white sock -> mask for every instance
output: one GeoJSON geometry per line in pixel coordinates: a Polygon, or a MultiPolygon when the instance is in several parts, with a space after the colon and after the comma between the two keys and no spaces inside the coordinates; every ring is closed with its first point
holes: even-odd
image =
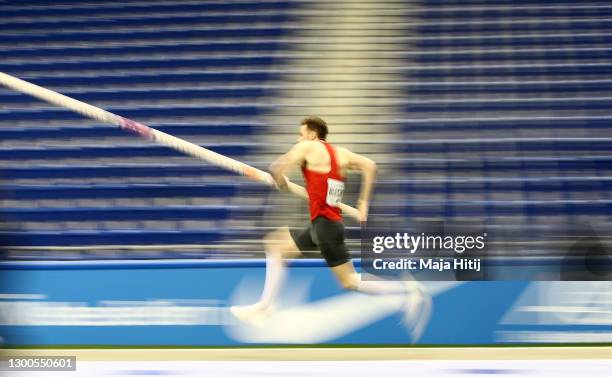
{"type": "Polygon", "coordinates": [[[272,253],[266,253],[266,274],[263,292],[259,302],[257,303],[264,309],[269,308],[275,301],[283,281],[286,274],[286,270],[284,262],[280,254],[272,253]]]}
{"type": "MultiPolygon", "coordinates": [[[[401,281],[377,280],[363,280],[363,276],[360,274],[356,274],[357,283],[356,286],[356,290],[362,292],[362,293],[379,295],[390,294],[399,294],[408,293],[407,287],[405,283],[401,281]]],[[[373,279],[372,275],[367,275],[368,279],[373,279]]]]}

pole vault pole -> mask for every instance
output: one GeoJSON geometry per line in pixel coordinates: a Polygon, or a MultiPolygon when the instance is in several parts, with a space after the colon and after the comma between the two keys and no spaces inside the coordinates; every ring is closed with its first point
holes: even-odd
{"type": "MultiPolygon", "coordinates": [[[[212,164],[270,186],[277,187],[275,182],[270,174],[266,172],[184,140],[152,128],[146,125],[112,113],[94,106],[39,86],[4,73],[0,71],[0,83],[13,90],[27,94],[52,104],[69,109],[86,117],[98,120],[102,122],[118,126],[124,130],[133,132],[150,141],[167,146],[183,153],[206,161],[212,164]]],[[[289,182],[288,188],[291,193],[303,199],[309,199],[306,190],[293,182],[289,182]]],[[[338,203],[338,207],[346,214],[357,221],[360,219],[358,210],[343,203],[338,203]]]]}

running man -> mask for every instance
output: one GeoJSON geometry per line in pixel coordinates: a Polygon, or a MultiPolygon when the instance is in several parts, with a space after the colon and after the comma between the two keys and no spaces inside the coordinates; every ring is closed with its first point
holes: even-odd
{"type": "Polygon", "coordinates": [[[370,294],[407,294],[407,316],[414,316],[413,311],[426,299],[418,284],[412,281],[407,283],[384,281],[364,281],[356,271],[352,262],[345,242],[344,227],[341,211],[336,205],[341,202],[347,170],[359,170],[362,175],[361,189],[357,207],[361,222],[366,222],[377,170],[377,166],[374,161],[342,147],[335,147],[327,142],[328,127],[325,121],[318,117],[307,117],[301,121],[298,141],[287,153],[279,157],[270,167],[271,174],[281,191],[287,190],[288,181],[284,174],[297,167],[301,167],[309,197],[310,225],[302,230],[292,231],[287,227],[283,227],[269,233],[264,240],[266,256],[266,274],[263,292],[258,302],[248,306],[235,306],[230,309],[234,316],[247,323],[256,323],[271,313],[285,274],[285,259],[299,257],[303,251],[319,250],[343,288],[370,294]]]}

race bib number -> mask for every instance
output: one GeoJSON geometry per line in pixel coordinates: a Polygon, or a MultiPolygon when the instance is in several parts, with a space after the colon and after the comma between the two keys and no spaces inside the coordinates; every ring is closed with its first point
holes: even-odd
{"type": "Polygon", "coordinates": [[[336,207],[339,201],[341,202],[344,190],[344,182],[334,179],[328,178],[327,183],[328,183],[328,187],[326,201],[328,205],[336,207]]]}

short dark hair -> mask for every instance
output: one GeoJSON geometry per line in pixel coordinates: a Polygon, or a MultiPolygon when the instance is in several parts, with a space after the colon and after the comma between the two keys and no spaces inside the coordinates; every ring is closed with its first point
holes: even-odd
{"type": "Polygon", "coordinates": [[[301,125],[306,125],[308,129],[316,132],[319,139],[325,141],[328,133],[328,128],[326,122],[322,118],[315,116],[310,116],[305,118],[301,121],[301,125]]]}

